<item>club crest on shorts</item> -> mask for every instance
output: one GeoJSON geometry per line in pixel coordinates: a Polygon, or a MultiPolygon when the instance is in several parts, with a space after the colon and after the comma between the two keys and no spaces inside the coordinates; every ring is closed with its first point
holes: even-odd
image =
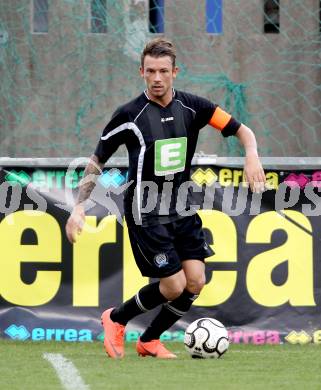
{"type": "Polygon", "coordinates": [[[154,256],[154,262],[158,267],[162,267],[168,264],[168,258],[166,254],[165,253],[161,253],[154,256]]]}

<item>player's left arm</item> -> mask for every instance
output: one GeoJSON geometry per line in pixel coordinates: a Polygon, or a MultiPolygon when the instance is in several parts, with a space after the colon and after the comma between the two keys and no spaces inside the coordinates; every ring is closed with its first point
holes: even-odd
{"type": "Polygon", "coordinates": [[[244,171],[246,180],[249,184],[252,191],[255,192],[259,192],[264,191],[266,181],[264,172],[258,155],[256,138],[252,130],[245,125],[239,122],[228,113],[223,110],[218,106],[216,106],[213,114],[209,122],[209,124],[221,132],[224,137],[233,136],[233,135],[237,137],[244,148],[246,157],[245,158],[244,171]]]}
{"type": "Polygon", "coordinates": [[[256,138],[253,132],[250,128],[243,124],[241,124],[235,135],[243,146],[245,151],[245,157],[244,170],[246,179],[249,184],[252,191],[255,192],[260,192],[264,191],[265,187],[266,178],[258,155],[256,138]]]}
{"type": "Polygon", "coordinates": [[[250,187],[253,192],[259,192],[264,191],[266,181],[264,172],[258,155],[256,138],[253,132],[250,128],[236,120],[233,116],[215,104],[206,99],[196,96],[184,94],[184,96],[191,100],[186,102],[186,106],[192,106],[195,110],[195,117],[194,119],[196,127],[202,129],[207,123],[222,133],[223,137],[237,136],[245,151],[245,160],[244,169],[246,181],[249,183],[250,187]]]}

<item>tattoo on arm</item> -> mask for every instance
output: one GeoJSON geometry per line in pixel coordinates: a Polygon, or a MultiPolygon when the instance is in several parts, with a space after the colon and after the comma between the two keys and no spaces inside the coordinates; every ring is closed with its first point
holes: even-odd
{"type": "Polygon", "coordinates": [[[88,199],[96,184],[96,181],[102,171],[104,164],[100,163],[96,155],[91,155],[90,160],[85,169],[84,176],[79,185],[79,192],[76,204],[84,203],[88,199]]]}

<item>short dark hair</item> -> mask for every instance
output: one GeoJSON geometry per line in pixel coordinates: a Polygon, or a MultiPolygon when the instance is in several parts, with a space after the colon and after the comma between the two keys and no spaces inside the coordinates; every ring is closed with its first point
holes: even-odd
{"type": "Polygon", "coordinates": [[[166,39],[162,38],[157,38],[152,40],[146,44],[143,51],[141,55],[141,66],[144,67],[144,59],[146,55],[148,55],[155,58],[161,57],[168,56],[171,58],[173,67],[175,66],[176,56],[176,51],[174,46],[172,42],[166,39]]]}

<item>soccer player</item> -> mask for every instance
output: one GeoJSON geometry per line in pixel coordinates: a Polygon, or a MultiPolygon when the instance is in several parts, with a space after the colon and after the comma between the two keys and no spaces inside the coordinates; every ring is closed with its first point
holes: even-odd
{"type": "Polygon", "coordinates": [[[258,192],[264,189],[265,175],[258,157],[256,139],[251,129],[240,123],[217,105],[204,98],[188,93],[175,90],[172,84],[178,73],[175,50],[171,42],[161,37],[148,42],[141,55],[140,73],[146,84],[146,90],[133,100],[117,109],[103,131],[95,151],[86,167],[84,180],[80,185],[79,193],[75,207],[66,224],[66,234],[71,243],[75,242],[77,234],[81,232],[85,218],[84,203],[89,197],[95,185],[95,181],[87,178],[99,176],[105,163],[121,144],[126,144],[129,156],[129,166],[128,177],[132,184],[127,188],[124,198],[124,211],[129,230],[129,236],[135,260],[143,276],[160,279],[140,289],[135,296],[118,306],[104,311],[101,318],[105,333],[104,344],[107,354],[113,358],[122,358],[124,354],[124,332],[126,324],[134,317],[161,305],[160,311],[138,340],[136,348],[139,355],[163,358],[176,358],[175,354],[166,349],[160,341],[160,335],[185,314],[199,295],[205,283],[205,268],[204,259],[214,254],[205,241],[201,220],[197,214],[186,216],[185,211],[190,209],[190,193],[185,203],[181,199],[184,192],[180,190],[189,179],[192,158],[195,151],[199,130],[208,124],[219,130],[224,137],[236,135],[244,147],[246,156],[244,168],[246,179],[252,190],[258,192]]]}

